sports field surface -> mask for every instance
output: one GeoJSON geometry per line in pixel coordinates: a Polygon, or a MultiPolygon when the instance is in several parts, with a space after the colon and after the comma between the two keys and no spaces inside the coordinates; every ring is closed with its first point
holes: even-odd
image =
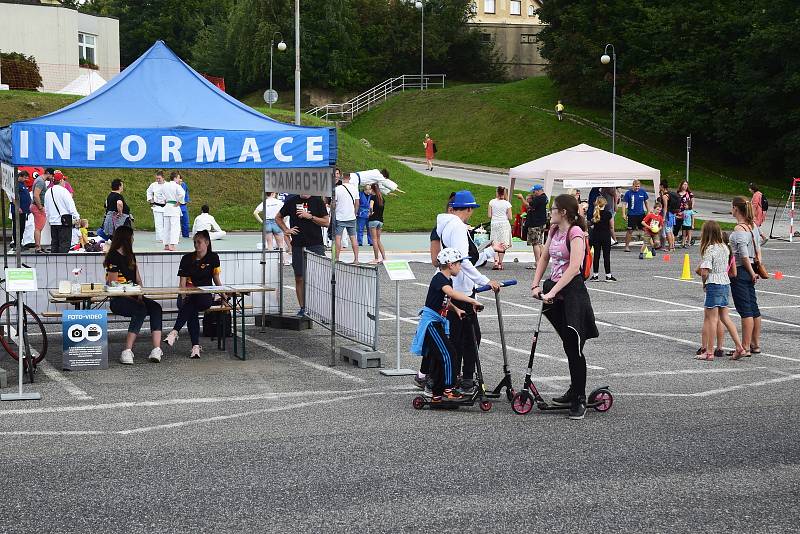
{"type": "MultiPolygon", "coordinates": [[[[619,283],[588,283],[601,337],[587,342],[588,388],[609,385],[615,401],[608,413],[589,411],[584,421],[569,421],[563,412],[534,412],[519,417],[504,398],[485,413],[477,407],[448,411],[413,410],[411,400],[418,392],[408,377],[384,377],[375,369],[329,365],[329,334],[319,326],[305,332],[249,329],[249,360],[242,362],[207,346],[201,360],[188,360],[189,338],[184,334],[160,365],[146,362],[146,341],[141,337],[134,367],[117,363],[126,324],[115,324],[108,371],[63,373],[56,348],[34,384],[43,401],[0,404],[4,502],[0,519],[1,532],[510,532],[791,532],[800,524],[799,411],[796,398],[800,374],[800,247],[772,241],[764,249],[765,264],[785,277],[757,283],[763,317],[762,354],[741,360],[694,361],[702,320],[703,292],[698,280],[680,281],[682,256],[642,261],[615,248],[612,269],[619,283]]],[[[500,278],[521,281],[499,294],[515,388],[521,387],[539,306],[529,295],[532,272],[522,263],[508,263],[500,278]]],[[[558,339],[545,319],[534,366],[535,381],[547,398],[563,393],[569,384],[567,365],[558,339]]],[[[416,369],[419,361],[407,351],[433,268],[416,262],[417,282],[403,282],[400,314],[402,365],[416,369]]],[[[489,388],[501,379],[502,355],[493,294],[483,294],[481,361],[489,388]]],[[[382,275],[380,344],[392,366],[395,351],[394,290],[382,275]]],[[[0,365],[16,383],[14,363],[4,355],[0,365]]]]}

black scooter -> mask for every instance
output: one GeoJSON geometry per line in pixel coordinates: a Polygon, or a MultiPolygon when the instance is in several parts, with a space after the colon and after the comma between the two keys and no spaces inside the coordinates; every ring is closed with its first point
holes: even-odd
{"type": "MultiPolygon", "coordinates": [[[[543,411],[554,410],[564,410],[569,409],[569,405],[552,404],[544,400],[532,380],[532,369],[545,305],[551,302],[542,300],[542,305],[540,310],[536,329],[533,336],[531,351],[523,387],[520,391],[514,394],[512,402],[512,410],[518,415],[526,415],[533,409],[534,403],[538,409],[543,411]]],[[[591,391],[587,399],[587,408],[592,408],[599,412],[606,412],[613,406],[613,396],[607,385],[591,391]]]]}
{"type": "MultiPolygon", "coordinates": [[[[461,399],[454,400],[444,399],[435,403],[430,398],[420,395],[414,397],[412,401],[413,408],[419,410],[427,406],[437,409],[456,409],[462,406],[473,406],[477,403],[482,411],[490,411],[494,405],[490,400],[499,398],[501,389],[506,386],[509,402],[513,397],[513,391],[511,385],[511,378],[506,355],[506,349],[504,335],[502,330],[503,326],[501,314],[499,310],[499,293],[495,293],[501,332],[501,338],[504,360],[504,371],[505,375],[502,381],[492,393],[487,392],[482,372],[479,354],[476,354],[476,374],[477,382],[475,390],[472,394],[461,399]]],[[[476,314],[472,312],[466,314],[462,320],[471,322],[473,336],[475,336],[475,326],[476,314]]],[[[516,279],[500,282],[501,288],[517,284],[516,279]]],[[[476,288],[476,293],[484,292],[490,290],[492,286],[486,285],[476,288]]],[[[483,311],[482,305],[477,311],[483,311]]]]}

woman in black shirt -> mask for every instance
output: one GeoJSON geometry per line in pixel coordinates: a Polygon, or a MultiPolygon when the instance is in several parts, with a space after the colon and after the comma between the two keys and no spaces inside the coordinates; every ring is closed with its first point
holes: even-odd
{"type": "Polygon", "coordinates": [[[132,219],[130,215],[130,209],[122,195],[124,185],[120,179],[114,179],[111,183],[112,190],[107,197],[105,207],[105,216],[102,228],[104,233],[109,237],[113,236],[115,230],[121,226],[132,226],[132,219]]]}
{"type": "Polygon", "coordinates": [[[385,250],[382,244],[381,237],[383,225],[384,207],[384,198],[377,183],[371,185],[370,209],[368,221],[368,230],[371,236],[373,249],[375,258],[370,263],[376,264],[383,262],[386,258],[385,250]]]}
{"type": "Polygon", "coordinates": [[[593,267],[593,273],[591,277],[591,281],[599,281],[598,271],[601,252],[603,256],[607,282],[616,282],[615,278],[611,273],[610,253],[612,240],[611,227],[613,216],[612,212],[607,209],[607,200],[602,196],[598,196],[595,201],[592,218],[590,224],[589,232],[590,238],[590,247],[594,248],[593,267]]]}
{"type": "MultiPolygon", "coordinates": [[[[156,363],[161,362],[162,352],[160,347],[162,331],[162,308],[157,302],[142,296],[117,296],[110,299],[110,309],[115,314],[131,318],[128,330],[125,348],[120,355],[120,362],[129,365],[133,364],[134,356],[132,349],[138,334],[144,322],[145,317],[149,316],[153,347],[149,356],[150,361],[156,363]]],[[[110,285],[116,283],[122,284],[133,283],[142,286],[142,281],[135,256],[132,250],[133,238],[133,231],[130,227],[122,226],[115,232],[103,264],[106,270],[106,283],[110,285]]]]}
{"type": "MultiPolygon", "coordinates": [[[[203,230],[196,233],[193,238],[195,251],[182,256],[179,266],[180,288],[209,286],[214,285],[218,286],[222,285],[220,277],[221,270],[219,256],[212,251],[211,242],[208,231],[203,230]]],[[[208,293],[195,294],[179,296],[178,301],[179,312],[173,330],[166,336],[166,342],[172,347],[178,337],[179,330],[186,324],[192,344],[189,358],[199,358],[201,350],[199,343],[200,332],[199,313],[211,307],[213,300],[212,294],[208,293]]]]}

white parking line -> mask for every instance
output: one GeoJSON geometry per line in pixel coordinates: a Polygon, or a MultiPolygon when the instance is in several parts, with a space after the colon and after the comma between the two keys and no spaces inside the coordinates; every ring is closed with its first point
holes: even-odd
{"type": "MultiPolygon", "coordinates": [[[[792,293],[784,293],[765,290],[756,289],[756,292],[759,293],[775,295],[783,296],[793,298],[800,298],[800,295],[792,293]]],[[[702,281],[690,280],[683,280],[679,278],[670,277],[655,275],[652,277],[656,278],[675,281],[692,284],[697,284],[702,285],[702,281]]]]}
{"type": "Polygon", "coordinates": [[[778,378],[769,379],[745,384],[739,384],[717,389],[695,393],[691,396],[699,397],[703,397],[730,392],[742,389],[749,389],[755,387],[790,381],[796,380],[800,379],[800,374],[794,374],[792,375],[782,376],[778,378]]]}
{"type": "Polygon", "coordinates": [[[339,377],[359,383],[365,383],[364,379],[334,368],[324,365],[319,364],[303,359],[280,348],[261,340],[250,337],[246,341],[267,349],[286,359],[317,370],[335,375],[339,377]]]}
{"type": "Polygon", "coordinates": [[[58,384],[66,391],[76,399],[84,401],[92,400],[91,396],[77,386],[70,380],[57,370],[50,365],[46,360],[42,360],[35,368],[42,370],[47,377],[58,384]]]}

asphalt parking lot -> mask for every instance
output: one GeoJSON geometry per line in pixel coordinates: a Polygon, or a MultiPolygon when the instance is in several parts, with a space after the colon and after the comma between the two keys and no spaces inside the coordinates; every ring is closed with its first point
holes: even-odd
{"type": "MultiPolygon", "coordinates": [[[[608,413],[589,412],[583,421],[568,421],[563,412],[533,412],[525,416],[514,415],[507,400],[496,401],[492,410],[414,411],[410,402],[417,391],[407,377],[384,377],[375,369],[329,366],[329,335],[320,327],[300,333],[252,328],[247,362],[210,349],[199,361],[185,359],[188,343],[185,335],[160,364],[147,363],[144,343],[132,368],[116,363],[123,332],[113,335],[109,371],[70,373],[58,371],[60,355],[52,352],[34,387],[44,395],[42,402],[0,404],[3,504],[0,508],[0,532],[103,532],[494,532],[513,530],[576,532],[790,532],[800,524],[800,453],[798,449],[800,414],[794,396],[800,376],[800,247],[770,241],[764,258],[771,270],[784,272],[784,279],[758,282],[763,317],[762,354],[738,361],[695,362],[702,319],[703,292],[699,284],[680,280],[682,255],[645,261],[615,249],[612,262],[618,283],[590,283],[589,289],[602,337],[587,343],[588,387],[609,385],[616,402],[608,413]]],[[[500,292],[514,386],[521,387],[539,306],[528,291],[532,272],[521,263],[509,263],[501,278],[519,278],[520,285],[500,292]]],[[[546,396],[561,394],[570,382],[559,340],[545,320],[534,366],[535,382],[546,396]]],[[[401,345],[404,368],[419,366],[407,351],[433,268],[414,263],[418,281],[403,283],[401,310],[401,345]]],[[[484,335],[481,356],[488,387],[500,381],[502,360],[494,296],[482,294],[487,306],[480,319],[484,335]]],[[[383,279],[380,345],[393,366],[395,349],[394,293],[383,279]]],[[[0,362],[15,383],[16,369],[6,356],[0,362]]]]}

